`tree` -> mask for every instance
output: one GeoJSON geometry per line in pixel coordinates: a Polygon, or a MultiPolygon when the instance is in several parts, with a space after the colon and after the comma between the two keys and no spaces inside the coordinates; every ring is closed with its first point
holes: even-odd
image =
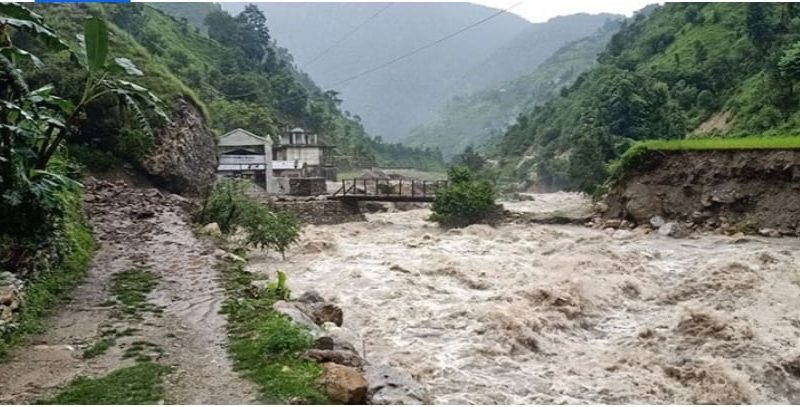
{"type": "Polygon", "coordinates": [[[453,158],[453,162],[467,167],[473,172],[480,172],[484,167],[486,163],[486,159],[475,151],[473,145],[468,145],[461,154],[458,155],[453,158]]]}
{"type": "Polygon", "coordinates": [[[292,214],[285,212],[274,212],[264,211],[262,216],[250,220],[246,227],[248,235],[247,242],[252,245],[264,249],[272,249],[279,252],[284,260],[286,259],[285,252],[290,246],[298,241],[300,236],[301,225],[292,214]]]}
{"type": "Polygon", "coordinates": [[[778,67],[781,73],[787,77],[794,80],[800,79],[800,41],[798,41],[785,51],[778,63],[778,67]]]}
{"type": "Polygon", "coordinates": [[[760,49],[768,46],[773,36],[772,30],[768,18],[768,6],[762,3],[748,3],[747,7],[746,22],[746,28],[748,37],[755,46],[760,49]]]}
{"type": "Polygon", "coordinates": [[[434,201],[431,208],[433,212],[432,219],[441,225],[460,227],[475,223],[484,219],[495,205],[495,193],[491,183],[483,179],[479,179],[465,166],[457,165],[448,169],[448,186],[436,190],[434,201]]]}
{"type": "Polygon", "coordinates": [[[95,101],[107,95],[116,97],[122,105],[127,107],[142,128],[152,132],[143,106],[165,118],[158,98],[146,89],[134,83],[114,78],[118,74],[143,75],[129,59],[116,58],[112,64],[108,60],[109,44],[108,31],[104,21],[96,17],[88,19],[85,24],[80,53],[74,53],[43,21],[42,17],[19,5],[2,3],[0,9],[0,113],[0,230],[15,230],[21,233],[34,234],[46,225],[48,216],[58,216],[61,209],[57,198],[59,191],[75,183],[51,168],[51,159],[66,139],[74,134],[88,107],[95,101]],[[73,102],[54,95],[52,84],[30,91],[15,62],[24,59],[39,67],[42,62],[33,54],[17,47],[11,41],[11,29],[22,31],[40,40],[50,49],[70,52],[72,60],[83,69],[84,86],[77,101],[73,102]]]}

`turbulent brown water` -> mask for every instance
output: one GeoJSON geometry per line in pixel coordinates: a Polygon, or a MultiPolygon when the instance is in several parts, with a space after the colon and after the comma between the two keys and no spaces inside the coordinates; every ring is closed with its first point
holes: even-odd
{"type": "MultiPolygon", "coordinates": [[[[275,255],[264,255],[251,266],[256,271],[286,270],[294,292],[314,289],[344,306],[345,326],[363,339],[368,359],[374,363],[394,365],[408,371],[429,388],[436,403],[800,403],[800,272],[798,268],[799,240],[702,235],[685,240],[631,231],[603,231],[577,226],[507,225],[494,228],[482,224],[445,232],[425,220],[430,212],[424,210],[370,215],[368,222],[306,227],[302,241],[284,263],[275,255]]],[[[535,195],[535,201],[508,205],[515,210],[550,210],[589,205],[581,196],[563,194],[535,195]]]]}

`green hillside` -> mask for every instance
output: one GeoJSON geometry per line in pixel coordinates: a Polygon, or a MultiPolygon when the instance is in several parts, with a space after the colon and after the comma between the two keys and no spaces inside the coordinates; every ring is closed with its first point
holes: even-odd
{"type": "Polygon", "coordinates": [[[454,97],[444,106],[431,123],[415,128],[407,140],[407,144],[415,146],[440,148],[447,159],[460,152],[470,145],[481,146],[491,139],[500,136],[519,114],[546,102],[562,88],[571,84],[583,72],[594,64],[598,55],[619,27],[619,22],[610,19],[599,31],[592,35],[570,43],[562,47],[529,74],[467,95],[454,97]]]}
{"type": "MultiPolygon", "coordinates": [[[[35,6],[47,22],[68,38],[75,38],[87,16],[94,13],[102,14],[110,23],[112,32],[112,52],[130,57],[146,75],[139,81],[172,106],[180,96],[192,100],[205,113],[210,125],[218,134],[239,127],[261,134],[277,136],[287,126],[299,126],[320,134],[322,141],[336,146],[341,163],[384,163],[391,160],[379,151],[382,146],[369,138],[359,121],[344,113],[339,106],[341,102],[335,91],[322,91],[306,76],[293,67],[289,52],[279,48],[271,38],[262,16],[256,9],[233,17],[219,8],[200,3],[188,3],[183,5],[163,4],[158,5],[185,16],[178,19],[156,8],[140,4],[69,5],[51,4],[35,6]],[[206,30],[195,26],[201,15],[206,30]]],[[[107,106],[98,106],[87,122],[83,139],[78,141],[89,149],[110,150],[118,155],[129,155],[119,149],[120,128],[126,127],[108,111],[114,106],[112,102],[107,106]]],[[[54,83],[61,94],[73,97],[78,88],[73,68],[65,55],[45,55],[45,67],[30,74],[33,84],[54,83]]],[[[407,150],[406,155],[426,155],[423,150],[407,150]]],[[[431,162],[441,162],[434,154],[430,154],[431,162]]],[[[134,143],[147,144],[147,139],[134,143]]]]}
{"type": "Polygon", "coordinates": [[[524,180],[544,188],[563,188],[593,191],[608,175],[607,163],[620,156],[634,141],[649,139],[679,139],[689,137],[764,135],[794,135],[800,133],[800,117],[797,81],[800,77],[800,7],[794,4],[736,3],[670,3],[626,22],[601,55],[597,66],[579,77],[575,83],[545,105],[534,108],[509,129],[498,144],[494,153],[499,158],[502,172],[510,180],[524,180]]]}

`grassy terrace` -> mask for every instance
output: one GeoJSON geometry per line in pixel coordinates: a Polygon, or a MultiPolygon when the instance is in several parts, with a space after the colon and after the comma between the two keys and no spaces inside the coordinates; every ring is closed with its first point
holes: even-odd
{"type": "Polygon", "coordinates": [[[617,179],[623,170],[630,168],[635,165],[642,156],[648,152],[667,151],[698,151],[721,150],[773,150],[800,149],[800,136],[792,137],[756,137],[734,138],[713,138],[670,140],[650,140],[638,142],[633,145],[618,159],[611,163],[610,170],[612,180],[617,179]]]}

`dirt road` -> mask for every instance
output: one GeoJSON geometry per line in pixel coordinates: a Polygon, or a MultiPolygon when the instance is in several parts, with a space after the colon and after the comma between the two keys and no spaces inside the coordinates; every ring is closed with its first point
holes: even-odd
{"type": "Polygon", "coordinates": [[[226,350],[225,318],[218,313],[224,294],[217,279],[211,245],[195,238],[180,206],[181,198],[164,194],[154,189],[144,189],[98,181],[89,184],[85,199],[99,246],[85,282],[74,292],[70,300],[45,322],[47,331],[33,339],[33,344],[15,350],[11,361],[0,366],[0,403],[28,403],[51,395],[80,375],[94,377],[104,375],[115,369],[133,365],[136,359],[148,358],[175,369],[168,377],[165,402],[181,404],[246,404],[254,402],[256,389],[232,371],[226,350]],[[148,294],[144,303],[121,310],[113,301],[114,276],[121,273],[152,276],[157,283],[148,294]],[[105,338],[114,338],[114,344],[106,352],[91,358],[84,358],[84,351],[105,338]]]}

